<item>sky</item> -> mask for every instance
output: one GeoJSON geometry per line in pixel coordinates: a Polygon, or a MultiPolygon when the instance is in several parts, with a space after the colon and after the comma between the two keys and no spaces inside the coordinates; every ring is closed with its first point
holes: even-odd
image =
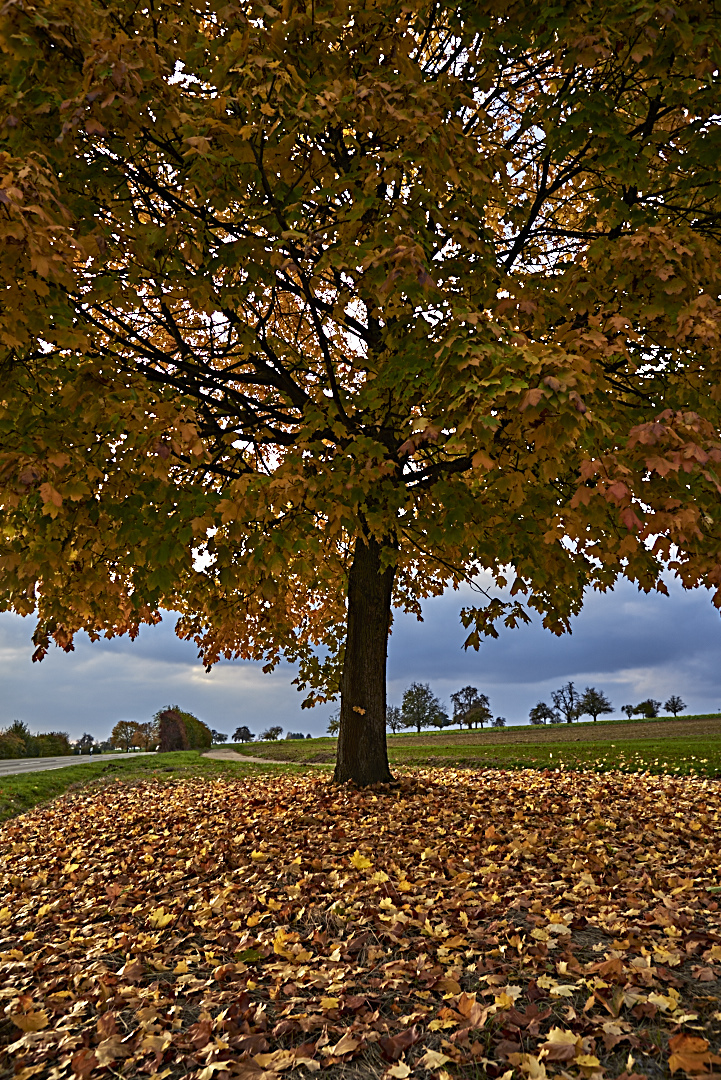
{"type": "MultiPolygon", "coordinates": [[[[465,633],[458,618],[461,607],[473,601],[472,594],[451,591],[424,604],[424,622],[397,613],[389,645],[388,703],[400,704],[404,688],[414,681],[428,683],[448,708],[451,692],[470,684],[488,695],[494,716],[503,715],[509,724],[527,722],[528,711],[538,700],[550,700],[551,691],[571,679],[581,691],[588,685],[606,692],[621,719],[620,706],[652,697],[665,701],[670,694],[680,694],[691,713],[721,712],[721,619],[704,591],[687,592],[671,584],[669,597],[642,594],[625,581],[609,594],[589,594],[583,612],[573,621],[573,633],[557,639],[538,624],[501,632],[499,640],[485,642],[478,653],[462,649],[465,633]]],[[[177,704],[229,736],[242,723],[258,734],[270,724],[280,724],[285,730],[324,735],[333,704],[301,711],[302,696],[291,684],[294,670],[285,664],[266,675],[258,663],[221,662],[208,674],[197,659],[195,646],[174,636],[172,614],[156,627],[144,627],[135,643],[124,637],[92,643],[79,636],[73,654],[53,649],[41,663],[31,663],[33,619],[0,612],[0,729],[19,717],[34,731],[63,730],[75,739],[85,732],[103,740],[119,719],[146,720],[166,705],[177,704]]]]}

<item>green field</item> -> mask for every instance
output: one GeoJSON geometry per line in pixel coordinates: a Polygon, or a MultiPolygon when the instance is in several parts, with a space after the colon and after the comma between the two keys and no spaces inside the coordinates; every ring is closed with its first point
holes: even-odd
{"type": "MultiPolygon", "coordinates": [[[[523,768],[634,772],[721,777],[721,716],[646,721],[585,723],[541,728],[525,726],[500,730],[448,731],[388,736],[388,751],[392,767],[523,768]]],[[[119,782],[131,783],[150,778],[221,777],[257,775],[285,768],[293,772],[307,765],[331,767],[335,759],[336,739],[318,738],[300,741],[259,742],[228,747],[241,755],[266,759],[268,764],[209,758],[195,751],[95,761],[42,772],[34,772],[0,778],[0,821],[79,787],[98,789],[119,782]]]]}
{"type": "MultiPolygon", "coordinates": [[[[120,781],[128,783],[155,778],[170,780],[188,777],[232,777],[257,775],[269,771],[278,772],[278,767],[231,761],[220,761],[203,757],[199,751],[183,751],[149,756],[128,755],[128,759],[101,760],[73,765],[57,769],[0,777],[0,821],[11,817],[69,791],[82,787],[97,791],[120,781]]],[[[297,768],[291,766],[290,771],[297,772],[297,768]]]]}
{"type": "MultiPolygon", "coordinates": [[[[613,769],[681,775],[721,776],[721,716],[706,716],[642,721],[583,723],[545,727],[522,726],[499,730],[449,731],[388,736],[388,747],[391,764],[398,766],[457,766],[487,768],[555,768],[605,771],[613,769]]],[[[334,760],[336,741],[332,737],[300,741],[258,742],[234,747],[239,753],[286,762],[331,764],[334,760]]]]}

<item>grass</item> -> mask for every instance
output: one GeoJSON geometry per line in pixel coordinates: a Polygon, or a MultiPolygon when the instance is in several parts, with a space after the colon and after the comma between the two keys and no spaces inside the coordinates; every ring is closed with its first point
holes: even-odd
{"type": "MultiPolygon", "coordinates": [[[[457,731],[389,736],[388,746],[390,763],[397,766],[425,766],[525,768],[638,772],[680,775],[721,776],[721,716],[623,722],[587,723],[539,728],[528,726],[497,730],[463,732],[457,731]]],[[[319,738],[311,740],[255,743],[235,747],[241,753],[291,763],[332,763],[335,757],[336,739],[319,738]]]]}
{"type": "MultiPolygon", "coordinates": [[[[408,733],[388,737],[389,760],[394,767],[535,768],[539,769],[641,772],[676,775],[721,776],[721,716],[703,716],[673,719],[593,722],[540,728],[527,726],[487,730],[408,733]]],[[[119,781],[132,782],[149,778],[222,777],[257,775],[278,770],[278,766],[205,758],[198,750],[91,762],[43,772],[34,772],[0,778],[0,822],[79,787],[101,787],[119,781]]],[[[241,754],[264,757],[293,769],[309,764],[333,765],[337,741],[331,737],[302,740],[256,743],[232,746],[241,754]]]]}
{"type": "Polygon", "coordinates": [[[252,776],[270,772],[277,773],[277,768],[248,763],[221,761],[204,757],[199,751],[182,751],[143,757],[128,755],[127,759],[99,760],[57,769],[0,777],[0,822],[65,793],[79,788],[100,789],[117,781],[132,782],[149,779],[172,779],[188,777],[202,777],[207,778],[252,776]]]}

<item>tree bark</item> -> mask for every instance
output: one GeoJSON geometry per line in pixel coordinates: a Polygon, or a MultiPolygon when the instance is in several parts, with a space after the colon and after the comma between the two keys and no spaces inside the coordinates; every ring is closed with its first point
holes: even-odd
{"type": "Polygon", "coordinates": [[[394,565],[381,569],[381,545],[372,539],[367,541],[360,537],[356,541],[348,586],[347,636],[341,684],[341,704],[337,756],[334,779],[338,783],[352,781],[360,786],[390,782],[392,778],[387,757],[386,728],[386,671],[388,635],[390,626],[392,588],[395,570],[394,565]]]}

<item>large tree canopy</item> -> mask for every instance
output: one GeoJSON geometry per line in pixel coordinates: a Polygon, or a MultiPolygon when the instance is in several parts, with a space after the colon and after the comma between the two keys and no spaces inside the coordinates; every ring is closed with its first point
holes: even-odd
{"type": "Polygon", "coordinates": [[[418,612],[421,599],[487,570],[512,598],[491,597],[462,614],[471,645],[536,611],[554,633],[566,630],[588,587],[606,589],[622,574],[644,589],[664,589],[661,573],[669,567],[687,587],[710,585],[721,605],[719,214],[721,18],[716,2],[497,0],[284,0],[282,11],[265,2],[86,0],[9,0],[0,25],[0,530],[0,606],[37,615],[37,657],[54,641],[70,649],[74,633],[131,633],[165,609],[181,611],[178,632],[197,641],[207,665],[224,656],[296,661],[310,701],[342,693],[337,779],[385,780],[385,660],[391,605],[418,612]]]}

